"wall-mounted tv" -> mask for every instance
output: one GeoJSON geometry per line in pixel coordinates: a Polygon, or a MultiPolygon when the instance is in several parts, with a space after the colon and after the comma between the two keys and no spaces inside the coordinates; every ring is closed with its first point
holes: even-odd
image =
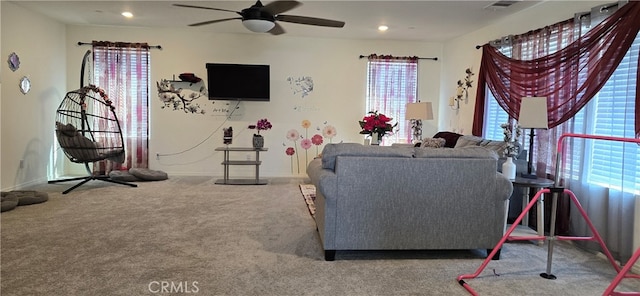
{"type": "Polygon", "coordinates": [[[208,79],[208,91],[210,100],[229,100],[252,101],[270,101],[270,65],[237,64],[210,63],[206,64],[208,79]]]}

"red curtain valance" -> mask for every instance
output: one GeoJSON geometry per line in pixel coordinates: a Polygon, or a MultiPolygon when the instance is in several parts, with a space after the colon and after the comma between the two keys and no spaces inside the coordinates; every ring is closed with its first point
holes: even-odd
{"type": "MultiPolygon", "coordinates": [[[[629,49],[640,29],[640,2],[632,1],[621,7],[613,14],[588,32],[557,52],[531,60],[519,60],[508,58],[488,44],[484,45],[479,75],[472,133],[478,136],[482,135],[483,122],[486,97],[485,88],[489,88],[500,106],[513,118],[518,119],[521,98],[529,96],[548,97],[548,127],[552,128],[573,117],[604,85],[629,49]]],[[[640,104],[640,88],[636,83],[636,96],[635,125],[636,137],[640,136],[640,116],[638,111],[640,104]]],[[[640,64],[637,75],[640,82],[640,64]]],[[[561,22],[566,24],[572,20],[561,22]]],[[[536,34],[539,30],[531,33],[536,34]]]]}
{"type": "Polygon", "coordinates": [[[367,56],[368,60],[400,60],[417,61],[419,58],[420,57],[414,56],[401,57],[397,57],[390,55],[385,55],[369,54],[371,55],[367,56]]]}
{"type": "Polygon", "coordinates": [[[110,47],[123,48],[129,48],[146,49],[150,49],[150,46],[146,43],[136,43],[122,42],[100,41],[92,41],[92,46],[110,47]]]}

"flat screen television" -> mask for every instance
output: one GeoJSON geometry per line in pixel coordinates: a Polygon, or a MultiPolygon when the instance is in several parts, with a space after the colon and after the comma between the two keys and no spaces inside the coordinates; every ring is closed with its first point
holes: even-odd
{"type": "Polygon", "coordinates": [[[252,101],[270,101],[270,69],[269,65],[235,64],[213,63],[206,63],[208,79],[208,92],[210,100],[229,100],[252,101]]]}

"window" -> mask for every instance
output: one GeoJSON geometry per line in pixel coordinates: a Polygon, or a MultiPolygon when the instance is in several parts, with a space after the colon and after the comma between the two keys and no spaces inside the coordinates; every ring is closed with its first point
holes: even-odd
{"type": "Polygon", "coordinates": [[[411,127],[405,119],[405,114],[406,104],[417,102],[417,59],[411,58],[396,58],[370,59],[368,65],[368,71],[365,114],[370,111],[376,111],[394,119],[392,123],[398,123],[393,135],[383,138],[383,144],[400,143],[409,143],[412,132],[411,127]]]}
{"type": "Polygon", "coordinates": [[[138,44],[99,42],[94,43],[93,51],[94,59],[93,83],[104,90],[112,100],[121,126],[125,143],[126,155],[125,162],[121,165],[117,164],[116,167],[120,169],[133,168],[148,168],[148,137],[149,81],[149,47],[138,44]]]}
{"type": "MultiPolygon", "coordinates": [[[[640,35],[638,35],[630,49],[607,83],[591,101],[578,113],[570,120],[571,132],[578,133],[633,138],[635,134],[634,127],[635,94],[637,85],[636,74],[640,49],[640,35]]],[[[640,193],[640,160],[640,146],[632,143],[573,139],[574,149],[571,155],[567,155],[565,166],[570,178],[576,180],[580,179],[592,184],[625,191],[640,193]]],[[[488,93],[485,116],[484,137],[500,141],[502,134],[501,123],[507,122],[508,118],[507,114],[497,103],[487,88],[488,93]]],[[[500,50],[506,55],[510,55],[510,46],[500,50]]],[[[551,52],[560,49],[556,44],[550,44],[551,52]]],[[[561,46],[569,42],[566,40],[561,40],[561,46]]],[[[523,143],[527,148],[529,143],[523,143]]],[[[526,55],[523,48],[523,57],[526,55]]],[[[523,139],[528,140],[528,136],[523,139]]]]}

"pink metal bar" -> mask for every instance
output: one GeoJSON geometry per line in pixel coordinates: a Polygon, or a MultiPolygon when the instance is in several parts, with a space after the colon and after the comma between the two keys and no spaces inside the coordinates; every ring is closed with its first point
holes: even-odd
{"type": "MultiPolygon", "coordinates": [[[[497,252],[507,240],[516,239],[510,236],[520,222],[531,208],[544,193],[551,193],[551,189],[543,189],[538,191],[534,197],[520,215],[513,223],[509,229],[476,271],[474,274],[464,274],[457,277],[458,283],[464,287],[467,291],[473,295],[477,295],[470,285],[463,280],[467,279],[476,278],[486,267],[497,252]]],[[[567,189],[563,189],[562,193],[568,194],[574,204],[587,223],[588,226],[593,233],[593,237],[576,237],[564,236],[560,238],[563,240],[594,240],[598,242],[607,258],[617,272],[620,272],[621,268],[617,264],[595,227],[591,222],[586,213],[577,199],[574,193],[567,189]]],[[[530,236],[528,240],[543,240],[547,238],[546,236],[530,236]]]]}
{"type": "Polygon", "coordinates": [[[637,262],[640,257],[640,249],[639,247],[632,256],[627,262],[622,270],[618,272],[618,275],[613,279],[611,283],[604,292],[603,295],[609,296],[610,295],[640,295],[640,292],[615,292],[614,290],[624,278],[633,278],[640,279],[640,275],[634,275],[629,273],[634,264],[637,262]]]}
{"type": "MultiPolygon", "coordinates": [[[[640,278],[640,275],[628,275],[630,269],[638,260],[640,256],[640,247],[628,261],[623,269],[617,264],[604,242],[577,199],[574,193],[567,189],[562,189],[562,193],[568,194],[578,210],[585,220],[594,236],[588,237],[554,236],[554,232],[549,234],[554,237],[549,242],[549,260],[551,257],[553,239],[564,240],[594,240],[599,243],[605,255],[618,274],[614,279],[603,295],[635,295],[640,296],[640,292],[615,292],[614,290],[623,278],[640,278]]],[[[466,289],[471,295],[478,295],[476,291],[464,280],[467,279],[475,278],[484,270],[495,254],[503,245],[508,240],[521,240],[509,237],[520,222],[533,205],[542,194],[552,192],[548,189],[541,189],[535,196],[498,243],[476,271],[472,274],[462,274],[457,277],[458,283],[466,289]]],[[[562,153],[564,139],[571,137],[576,138],[615,141],[636,143],[640,143],[640,139],[636,139],[606,136],[567,133],[562,135],[558,141],[557,150],[556,169],[554,189],[556,194],[559,194],[560,167],[564,163],[562,153]]],[[[536,236],[522,237],[522,239],[535,240],[546,239],[546,237],[536,236]]],[[[550,270],[550,262],[548,262],[549,268],[550,270]]]]}

